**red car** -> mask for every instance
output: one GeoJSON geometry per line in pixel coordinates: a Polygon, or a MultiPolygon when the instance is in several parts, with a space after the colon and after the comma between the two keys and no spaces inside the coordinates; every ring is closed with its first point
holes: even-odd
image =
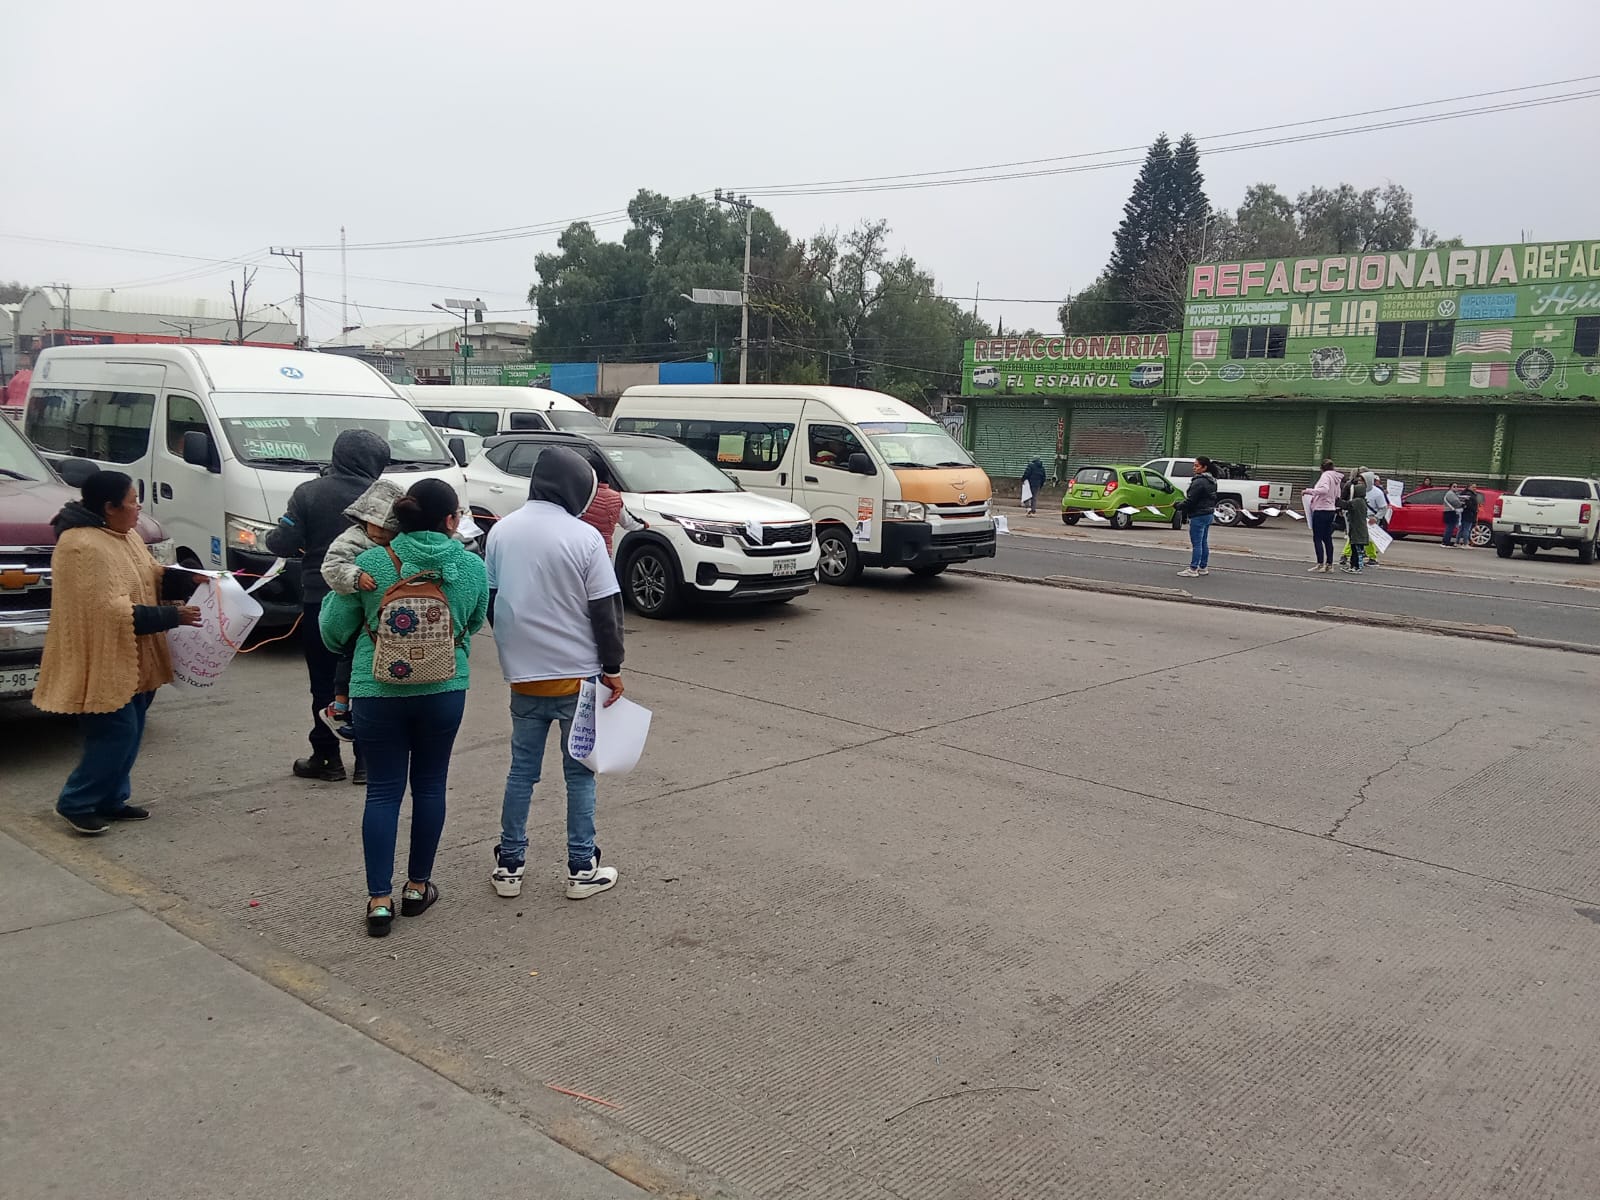
{"type": "MultiPolygon", "coordinates": [[[[1391,510],[1388,531],[1397,537],[1416,536],[1443,539],[1444,523],[1443,519],[1445,487],[1431,487],[1414,491],[1404,496],[1402,505],[1391,510]]],[[[1502,493],[1498,490],[1477,488],[1481,499],[1476,522],[1467,535],[1472,547],[1486,547],[1492,544],[1491,521],[1495,503],[1502,493]]]]}

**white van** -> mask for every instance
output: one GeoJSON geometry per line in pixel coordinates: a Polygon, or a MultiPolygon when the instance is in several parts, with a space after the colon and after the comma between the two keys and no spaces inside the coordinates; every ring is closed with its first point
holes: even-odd
{"type": "Polygon", "coordinates": [[[824,582],[847,585],[858,578],[863,567],[904,567],[921,576],[937,575],[952,563],[995,556],[995,526],[990,513],[991,481],[934,418],[886,394],[849,388],[771,385],[659,385],[628,388],[615,410],[612,427],[619,432],[655,433],[680,441],[754,491],[798,504],[812,515],[821,552],[819,575],[824,582]]]}
{"type": "MultiPolygon", "coordinates": [[[[24,432],[70,482],[79,482],[92,465],[124,471],[132,477],[147,511],[174,542],[176,561],[194,567],[260,575],[274,560],[262,543],[285,511],[293,489],[329,464],[334,439],[346,429],[369,429],[388,441],[393,462],[387,474],[404,488],[420,477],[440,477],[465,497],[465,480],[459,459],[405,397],[367,364],[339,355],[245,347],[178,345],[99,345],[45,349],[30,380],[24,432]]],[[[258,592],[265,625],[285,625],[301,614],[298,563],[258,592]]]]}
{"type": "Polygon", "coordinates": [[[429,421],[437,427],[469,431],[485,439],[508,432],[533,432],[553,430],[581,433],[604,432],[607,424],[574,398],[546,389],[510,386],[445,386],[409,385],[401,388],[429,421]]]}

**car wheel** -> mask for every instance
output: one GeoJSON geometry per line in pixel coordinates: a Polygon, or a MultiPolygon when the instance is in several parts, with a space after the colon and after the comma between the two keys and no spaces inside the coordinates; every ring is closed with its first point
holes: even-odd
{"type": "Polygon", "coordinates": [[[1514,542],[1507,536],[1502,535],[1496,539],[1495,544],[1496,553],[1499,558],[1506,559],[1511,557],[1514,549],[1514,542]]]}
{"type": "Polygon", "coordinates": [[[1255,528],[1259,527],[1265,523],[1267,518],[1264,515],[1245,512],[1241,512],[1241,520],[1244,525],[1249,528],[1255,528]]]}
{"type": "Polygon", "coordinates": [[[818,533],[820,556],[818,567],[819,578],[825,583],[837,586],[851,585],[859,579],[862,569],[859,554],[848,530],[841,526],[827,526],[818,533]]]}
{"type": "Polygon", "coordinates": [[[676,566],[669,551],[651,543],[631,553],[623,574],[626,595],[630,606],[642,616],[656,620],[674,615],[680,604],[680,587],[677,580],[676,566]]]}
{"type": "Polygon", "coordinates": [[[1219,497],[1216,502],[1214,515],[1216,525],[1224,527],[1232,527],[1238,525],[1241,520],[1241,510],[1238,500],[1232,497],[1219,497]]]}
{"type": "Polygon", "coordinates": [[[1528,542],[1523,544],[1521,548],[1524,556],[1530,559],[1534,558],[1538,552],[1538,546],[1532,542],[1528,542]]]}
{"type": "Polygon", "coordinates": [[[1175,510],[1171,522],[1171,528],[1174,530],[1181,530],[1184,525],[1184,514],[1180,511],[1175,510]]]}
{"type": "Polygon", "coordinates": [[[910,572],[913,576],[921,578],[932,578],[941,574],[947,569],[948,563],[936,563],[909,568],[910,572]]]}
{"type": "Polygon", "coordinates": [[[1110,513],[1108,519],[1112,528],[1116,530],[1125,530],[1130,529],[1133,523],[1132,514],[1115,511],[1110,513]]]}
{"type": "Polygon", "coordinates": [[[1063,512],[1062,517],[1063,523],[1068,526],[1074,526],[1078,524],[1082,518],[1080,513],[1074,512],[1063,512]]]}
{"type": "Polygon", "coordinates": [[[1405,540],[1409,535],[1405,532],[1397,532],[1390,530],[1389,535],[1393,540],[1400,541],[1405,540]]]}
{"type": "Polygon", "coordinates": [[[1480,548],[1490,545],[1492,540],[1492,526],[1484,521],[1473,524],[1468,536],[1469,544],[1473,547],[1480,548]]]}

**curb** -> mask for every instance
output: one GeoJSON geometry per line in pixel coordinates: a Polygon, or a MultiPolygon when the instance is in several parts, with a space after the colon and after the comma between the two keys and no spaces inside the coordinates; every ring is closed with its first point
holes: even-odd
{"type": "Polygon", "coordinates": [[[1184,589],[1055,576],[1030,576],[952,566],[950,574],[978,578],[1101,593],[1312,620],[1319,620],[1513,645],[1600,656],[1600,646],[1521,636],[1514,628],[1364,611],[1332,606],[1311,610],[1275,605],[1198,596],[1184,589]]]}
{"type": "Polygon", "coordinates": [[[663,1200],[736,1200],[736,1193],[681,1156],[594,1113],[577,1112],[519,1073],[469,1054],[430,1026],[398,1016],[313,964],[289,954],[263,936],[250,934],[241,928],[97,854],[83,840],[57,830],[41,816],[0,805],[0,830],[59,866],[143,910],[242,969],[521,1120],[552,1141],[600,1165],[628,1183],[663,1200]]]}

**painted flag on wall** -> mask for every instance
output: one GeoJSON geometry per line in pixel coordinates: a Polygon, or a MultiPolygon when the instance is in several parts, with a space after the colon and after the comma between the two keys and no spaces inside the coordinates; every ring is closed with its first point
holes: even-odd
{"type": "Polygon", "coordinates": [[[1512,332],[1508,327],[1497,329],[1472,329],[1458,330],[1455,337],[1455,352],[1465,354],[1475,354],[1510,353],[1512,348],[1512,332]]]}
{"type": "Polygon", "coordinates": [[[1481,363],[1472,365],[1469,380],[1470,386],[1477,388],[1506,388],[1509,376],[1509,363],[1481,363]]]}

